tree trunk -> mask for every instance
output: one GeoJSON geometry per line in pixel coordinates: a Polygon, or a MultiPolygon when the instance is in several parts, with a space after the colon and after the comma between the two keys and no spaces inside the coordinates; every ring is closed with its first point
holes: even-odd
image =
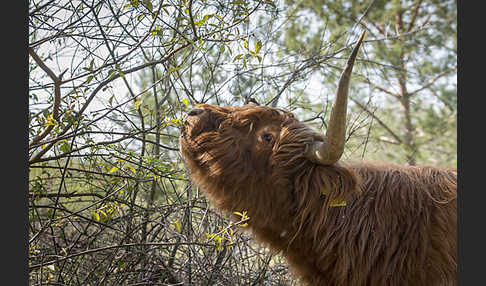
{"type": "MultiPolygon", "coordinates": [[[[407,155],[406,153],[407,163],[412,166],[416,164],[416,147],[414,137],[414,133],[415,127],[412,122],[410,106],[410,99],[411,95],[408,93],[406,85],[407,81],[407,75],[406,77],[407,70],[406,66],[405,53],[402,48],[400,55],[400,62],[401,70],[398,75],[398,80],[400,91],[399,98],[403,108],[404,121],[405,125],[405,132],[403,141],[406,147],[407,155]]],[[[403,11],[399,11],[397,15],[396,30],[397,36],[404,31],[403,23],[402,19],[403,15],[403,11]]]]}
{"type": "Polygon", "coordinates": [[[414,134],[415,127],[412,121],[410,106],[410,101],[411,95],[407,92],[406,81],[406,70],[404,58],[402,53],[401,60],[401,65],[403,69],[398,78],[400,91],[399,98],[403,108],[403,114],[405,127],[404,138],[403,143],[405,144],[407,151],[406,157],[408,165],[416,165],[416,148],[414,134]]]}

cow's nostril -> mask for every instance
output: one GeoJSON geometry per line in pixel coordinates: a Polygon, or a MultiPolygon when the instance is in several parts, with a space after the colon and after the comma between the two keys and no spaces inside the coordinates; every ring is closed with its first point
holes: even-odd
{"type": "Polygon", "coordinates": [[[203,111],[203,109],[196,108],[191,110],[188,113],[189,116],[195,116],[201,114],[203,111]]]}

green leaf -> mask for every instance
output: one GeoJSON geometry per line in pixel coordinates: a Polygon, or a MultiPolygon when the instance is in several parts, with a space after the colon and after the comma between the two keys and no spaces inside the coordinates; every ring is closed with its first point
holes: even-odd
{"type": "MultiPolygon", "coordinates": [[[[234,213],[234,214],[239,216],[241,217],[240,221],[245,221],[249,219],[249,218],[246,211],[243,211],[243,213],[236,211],[232,213],[234,213]]],[[[248,223],[243,223],[239,225],[242,227],[244,227],[248,225],[248,223]]]]}
{"type": "Polygon", "coordinates": [[[233,213],[241,217],[245,216],[243,214],[243,213],[237,211],[233,212],[233,213]]]}
{"type": "Polygon", "coordinates": [[[131,166],[127,164],[127,165],[124,166],[129,169],[136,175],[136,170],[131,166]]]}
{"type": "Polygon", "coordinates": [[[146,15],[142,13],[137,16],[137,20],[140,21],[146,16],[146,15]]]}
{"type": "Polygon", "coordinates": [[[65,153],[69,152],[71,148],[70,146],[71,145],[66,142],[64,143],[59,147],[60,151],[63,151],[61,152],[65,153]]]}
{"type": "Polygon", "coordinates": [[[203,19],[202,19],[199,21],[195,21],[194,24],[195,24],[199,27],[200,27],[210,18],[214,16],[214,14],[208,14],[204,16],[203,19]]]}
{"type": "Polygon", "coordinates": [[[236,58],[233,59],[233,63],[234,62],[240,59],[244,54],[240,54],[234,57],[236,58]]]}
{"type": "Polygon", "coordinates": [[[159,26],[155,26],[151,33],[153,37],[154,36],[155,36],[159,34],[160,27],[159,26]]]}
{"type": "Polygon", "coordinates": [[[109,170],[108,174],[110,174],[118,170],[120,168],[118,167],[114,166],[109,170]]]}
{"type": "Polygon", "coordinates": [[[92,59],[89,65],[89,67],[83,67],[83,70],[90,71],[90,73],[93,69],[94,61],[94,59],[92,59]]]}
{"type": "Polygon", "coordinates": [[[171,73],[176,71],[180,69],[182,67],[180,66],[178,67],[173,67],[169,69],[167,73],[168,73],[169,76],[171,73]]]}
{"type": "Polygon", "coordinates": [[[254,54],[256,54],[260,51],[262,44],[260,40],[258,40],[255,46],[254,54]]]}
{"type": "Polygon", "coordinates": [[[144,0],[144,2],[143,0],[144,4],[151,13],[153,10],[153,6],[151,0],[144,0]]]}
{"type": "Polygon", "coordinates": [[[267,4],[273,7],[273,8],[277,8],[276,7],[275,3],[271,0],[265,0],[265,4],[267,4]]]}
{"type": "Polygon", "coordinates": [[[140,103],[141,105],[142,100],[140,98],[138,99],[134,102],[134,105],[135,109],[139,109],[140,103]]]}
{"type": "Polygon", "coordinates": [[[100,209],[97,211],[102,214],[104,218],[109,218],[108,214],[107,213],[100,209]]]}
{"type": "Polygon", "coordinates": [[[94,75],[91,75],[87,77],[87,79],[86,83],[90,83],[95,77],[94,75]]]}
{"type": "Polygon", "coordinates": [[[181,233],[181,226],[179,220],[175,220],[177,221],[173,221],[173,223],[177,231],[177,232],[181,233]]]}
{"type": "Polygon", "coordinates": [[[113,69],[112,69],[107,73],[109,74],[108,78],[111,79],[117,74],[117,70],[113,69]]]}

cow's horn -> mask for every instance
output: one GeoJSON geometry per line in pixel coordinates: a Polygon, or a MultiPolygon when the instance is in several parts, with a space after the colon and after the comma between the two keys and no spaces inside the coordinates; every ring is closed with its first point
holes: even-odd
{"type": "Polygon", "coordinates": [[[346,116],[348,92],[349,83],[352,70],[359,48],[364,38],[365,32],[363,32],[347,62],[346,66],[342,73],[338,84],[338,88],[332,108],[324,141],[317,141],[310,145],[306,151],[306,157],[313,162],[325,165],[331,165],[338,161],[343,153],[345,141],[346,116]]]}

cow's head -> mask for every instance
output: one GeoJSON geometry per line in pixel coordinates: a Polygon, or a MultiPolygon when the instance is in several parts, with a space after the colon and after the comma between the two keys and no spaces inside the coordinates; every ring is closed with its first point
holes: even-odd
{"type": "Polygon", "coordinates": [[[298,121],[292,113],[279,109],[254,105],[246,105],[242,107],[225,107],[202,104],[189,112],[181,135],[181,150],[190,167],[204,169],[209,176],[218,176],[228,172],[237,173],[243,175],[249,172],[256,174],[264,174],[276,163],[280,163],[277,159],[282,152],[293,152],[292,157],[304,157],[314,163],[325,165],[332,165],[339,160],[344,150],[346,114],[349,81],[353,65],[360,45],[364,37],[363,33],[353,51],[341,76],[331,112],[327,130],[325,134],[318,134],[298,121]]]}

